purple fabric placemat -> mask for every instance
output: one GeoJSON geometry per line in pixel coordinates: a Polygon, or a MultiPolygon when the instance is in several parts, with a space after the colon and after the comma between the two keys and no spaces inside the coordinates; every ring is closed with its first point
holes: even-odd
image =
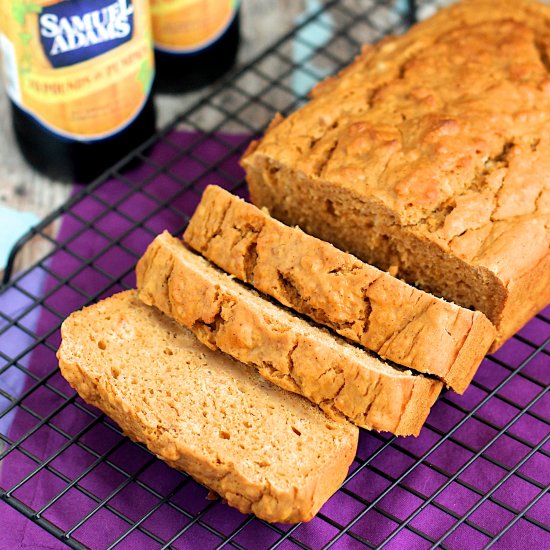
{"type": "MultiPolygon", "coordinates": [[[[32,303],[33,299],[12,288],[8,288],[6,292],[0,295],[0,311],[10,318],[21,316],[32,303]]],[[[33,344],[33,339],[30,335],[21,333],[14,338],[9,332],[0,336],[0,348],[5,355],[14,356],[21,350],[33,344]]],[[[11,395],[21,395],[25,381],[25,374],[20,370],[12,369],[8,376],[0,377],[0,389],[11,395]]],[[[27,285],[31,288],[36,290],[36,295],[41,296],[45,277],[44,273],[39,270],[33,270],[27,278],[27,285]]],[[[7,434],[15,415],[16,410],[12,410],[0,418],[0,433],[7,434]]],[[[39,308],[35,308],[30,314],[25,317],[25,326],[31,330],[35,330],[40,312],[39,308]]],[[[0,395],[0,411],[9,404],[7,399],[0,395]]],[[[0,316],[0,329],[6,328],[7,322],[0,316]]],[[[30,355],[20,362],[27,367],[30,355]]]]}
{"type": "MultiPolygon", "coordinates": [[[[65,215],[58,239],[64,246],[50,259],[36,332],[43,340],[27,360],[29,371],[48,380],[26,397],[8,433],[12,440],[25,439],[18,448],[1,463],[0,488],[10,488],[31,476],[12,494],[43,517],[90,548],[99,549],[112,544],[129,529],[130,523],[146,518],[139,526],[165,542],[189,525],[189,529],[173,542],[175,549],[215,548],[221,540],[207,528],[229,535],[247,519],[221,502],[206,501],[207,491],[182,473],[174,471],[140,447],[121,437],[111,421],[97,421],[80,399],[65,401],[73,392],[56,369],[55,349],[59,343],[59,331],[52,331],[62,318],[86,303],[88,296],[107,296],[122,289],[116,278],[133,287],[135,261],[158,232],[167,229],[172,232],[182,227],[182,213],[191,214],[199,200],[200,191],[208,182],[227,186],[243,176],[236,161],[250,138],[240,135],[220,135],[207,140],[197,134],[178,132],[147,154],[149,162],[100,187],[95,194],[79,201],[71,212],[65,215]],[[182,191],[182,186],[193,179],[199,191],[182,191]],[[28,455],[48,463],[48,468],[39,467],[28,455]],[[171,208],[159,208],[159,201],[167,201],[171,208]],[[32,412],[49,420],[42,424],[32,412]],[[181,156],[182,149],[190,149],[192,153],[181,156]],[[157,166],[171,167],[159,172],[157,166]],[[105,206],[117,204],[110,212],[105,206]],[[67,484],[78,478],[75,487],[67,484]],[[69,445],[68,437],[78,439],[69,445]]],[[[441,434],[450,431],[511,372],[499,360],[512,368],[520,364],[534,349],[514,338],[482,365],[473,386],[462,396],[448,395],[436,404],[419,438],[403,438],[385,448],[322,508],[322,515],[294,530],[293,539],[313,548],[321,548],[340,532],[335,525],[346,526],[419,458],[441,440],[441,434]]],[[[377,545],[457,471],[550,382],[548,355],[538,354],[524,370],[530,379],[515,375],[482,408],[397,485],[354,525],[351,531],[377,545]]],[[[535,445],[547,436],[548,426],[532,415],[525,415],[508,431],[516,436],[502,435],[474,463],[418,514],[416,518],[389,543],[386,548],[429,548],[419,531],[437,539],[481,498],[477,491],[490,491],[508,472],[489,458],[512,468],[531,450],[528,445],[535,445]]],[[[449,548],[471,550],[489,543],[491,537],[471,527],[472,522],[489,532],[497,532],[515,516],[507,508],[519,511],[541,491],[526,478],[547,485],[550,481],[549,444],[520,467],[523,477],[512,475],[493,495],[498,502],[486,501],[444,541],[449,548]]],[[[58,548],[61,543],[10,508],[0,505],[0,548],[58,548]]],[[[522,519],[495,545],[501,549],[550,548],[550,537],[534,524],[522,519]]],[[[257,520],[252,520],[235,536],[235,543],[250,549],[268,548],[280,536],[257,520]]],[[[357,461],[352,469],[381,449],[388,438],[362,431],[357,461]]],[[[161,544],[136,528],[117,548],[159,548],[161,544]]],[[[549,324],[534,318],[521,332],[529,341],[539,343],[549,336],[549,324]]],[[[549,524],[550,501],[546,495],[527,514],[539,522],[549,524]]],[[[346,534],[334,546],[341,549],[362,548],[361,542],[346,534]]],[[[533,409],[539,417],[549,418],[548,393],[533,409]]],[[[279,548],[299,547],[287,539],[279,548]]],[[[27,378],[24,392],[35,383],[27,378]]]]}

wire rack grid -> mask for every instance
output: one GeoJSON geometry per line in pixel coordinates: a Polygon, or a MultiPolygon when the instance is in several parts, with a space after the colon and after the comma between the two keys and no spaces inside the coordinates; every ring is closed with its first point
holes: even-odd
{"type": "Polygon", "coordinates": [[[238,513],[219,501],[206,500],[207,491],[183,473],[171,470],[141,446],[128,441],[113,422],[79,399],[59,374],[55,354],[60,341],[59,325],[70,312],[135,284],[133,265],[156,234],[166,228],[175,234],[181,234],[206,184],[216,183],[242,196],[247,196],[238,160],[252,137],[261,133],[275,112],[290,112],[306,99],[295,95],[297,84],[305,88],[346,64],[357,52],[361,43],[375,41],[385,34],[402,32],[415,19],[414,3],[410,2],[399,12],[392,1],[330,1],[298,23],[296,29],[222,83],[216,90],[33,229],[15,248],[0,296],[0,432],[0,497],[4,502],[72,548],[352,548],[518,548],[550,546],[549,489],[550,478],[549,405],[550,310],[543,311],[498,352],[486,358],[469,390],[462,397],[447,392],[436,404],[419,438],[396,438],[382,434],[362,432],[357,456],[342,488],[307,525],[272,525],[238,513]],[[16,254],[33,238],[49,243],[49,250],[36,265],[8,281],[16,254]],[[310,42],[311,33],[327,38],[322,44],[310,42]],[[56,238],[51,238],[53,224],[61,226],[56,238]]]}

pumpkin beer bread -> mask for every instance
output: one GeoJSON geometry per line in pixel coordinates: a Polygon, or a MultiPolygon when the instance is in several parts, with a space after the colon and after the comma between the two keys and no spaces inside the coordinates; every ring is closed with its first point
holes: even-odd
{"type": "Polygon", "coordinates": [[[296,228],[285,226],[265,213],[219,187],[208,186],[184,234],[184,241],[221,268],[290,307],[333,329],[341,335],[366,347],[384,358],[417,371],[435,375],[457,392],[463,394],[494,339],[495,329],[482,313],[468,310],[444,301],[417,289],[296,228]]]}
{"type": "Polygon", "coordinates": [[[151,451],[170,465],[187,472],[198,481],[221,495],[228,503],[244,513],[251,512],[268,521],[295,522],[310,520],[344,480],[356,451],[359,430],[353,425],[332,420],[305,399],[280,389],[262,378],[256,371],[200,344],[192,334],[161,313],[138,300],[135,291],[127,291],[72,314],[62,325],[62,343],[58,355],[62,374],[85,401],[98,407],[115,420],[132,439],[146,444],[151,451]]]}
{"type": "Polygon", "coordinates": [[[433,293],[468,308],[481,310],[498,328],[494,350],[550,301],[550,6],[526,0],[466,0],[442,10],[402,36],[385,39],[373,46],[366,46],[359,57],[340,74],[319,84],[312,92],[312,101],[285,119],[278,115],[260,143],[252,144],[243,160],[252,201],[289,225],[300,225],[304,230],[433,293]]]}
{"type": "Polygon", "coordinates": [[[255,366],[264,377],[285,389],[305,396],[333,417],[345,417],[362,427],[403,435],[418,434],[442,386],[441,382],[391,366],[324,329],[312,325],[281,306],[270,302],[192,252],[179,240],[165,233],[155,239],[137,265],[137,282],[139,298],[149,305],[154,305],[190,330],[207,346],[226,352],[242,362],[255,366]]]}

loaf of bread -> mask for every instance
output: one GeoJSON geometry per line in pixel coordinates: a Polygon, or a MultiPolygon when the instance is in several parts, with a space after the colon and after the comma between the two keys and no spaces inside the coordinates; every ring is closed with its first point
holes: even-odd
{"type": "Polygon", "coordinates": [[[253,143],[243,159],[252,201],[289,225],[294,225],[439,296],[484,313],[498,327],[494,350],[550,301],[550,6],[527,0],[466,0],[443,10],[399,37],[386,38],[374,46],[366,46],[360,56],[337,76],[324,81],[312,91],[312,101],[285,119],[278,115],[260,143],[253,143]]]}
{"type": "Polygon", "coordinates": [[[133,291],[127,291],[71,315],[62,325],[62,341],[58,356],[62,374],[85,401],[99,408],[115,420],[129,437],[145,444],[152,452],[172,466],[185,471],[244,513],[253,513],[267,521],[291,523],[310,520],[344,480],[356,451],[359,430],[353,425],[332,420],[305,399],[285,391],[266,381],[252,368],[238,363],[227,356],[207,349],[189,332],[158,311],[143,304],[133,291]]]}
{"type": "Polygon", "coordinates": [[[220,350],[247,364],[255,366],[264,377],[285,389],[303,395],[318,405],[330,416],[337,418],[344,416],[359,426],[400,435],[417,435],[442,387],[441,382],[391,366],[323,329],[313,326],[284,308],[261,297],[186,248],[182,242],[165,232],[155,239],[137,265],[138,296],[147,304],[155,306],[189,329],[210,348],[220,350]]]}
{"type": "Polygon", "coordinates": [[[221,268],[288,306],[373,351],[383,358],[420,372],[432,374],[443,380],[447,386],[460,393],[464,392],[495,337],[495,328],[482,313],[468,310],[442,300],[419,290],[296,228],[285,226],[265,213],[219,187],[208,186],[184,234],[184,241],[221,268]]]}

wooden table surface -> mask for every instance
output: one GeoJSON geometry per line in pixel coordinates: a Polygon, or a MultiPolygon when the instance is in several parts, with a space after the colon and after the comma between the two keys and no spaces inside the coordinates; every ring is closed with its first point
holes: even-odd
{"type": "MultiPolygon", "coordinates": [[[[71,191],[71,186],[44,177],[32,170],[21,157],[13,137],[8,101],[2,85],[0,87],[0,205],[23,212],[30,212],[41,218],[63,203],[71,191]]],[[[321,4],[315,0],[242,0],[242,43],[239,54],[239,63],[244,63],[270,44],[280,36],[292,28],[296,17],[307,8],[311,9],[321,4]]],[[[185,110],[210,89],[206,88],[198,92],[172,96],[158,96],[156,100],[158,124],[161,127],[185,110]]],[[[43,252],[41,242],[28,244],[18,259],[16,268],[20,269],[27,266],[40,257],[43,252]]],[[[58,228],[54,225],[50,230],[54,234],[58,228]]]]}

